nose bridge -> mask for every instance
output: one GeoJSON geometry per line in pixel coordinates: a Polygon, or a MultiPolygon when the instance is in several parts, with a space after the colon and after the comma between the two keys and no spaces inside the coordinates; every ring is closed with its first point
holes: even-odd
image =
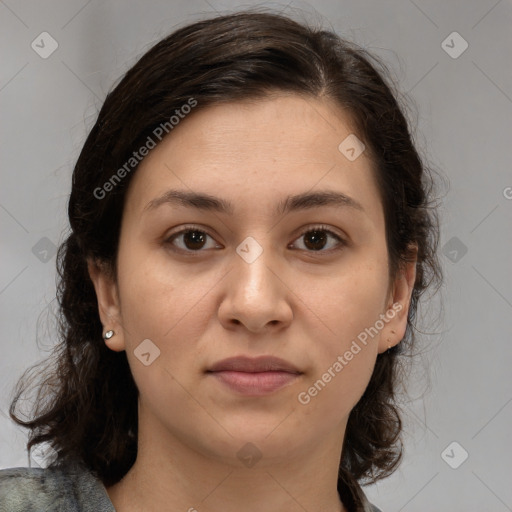
{"type": "Polygon", "coordinates": [[[293,318],[292,310],[286,299],[285,289],[273,268],[275,261],[267,238],[261,237],[262,244],[256,239],[257,235],[247,237],[237,246],[233,261],[233,269],[219,312],[219,316],[225,327],[242,324],[250,331],[256,332],[270,325],[288,325],[293,318]]]}
{"type": "Polygon", "coordinates": [[[253,236],[247,236],[236,248],[236,252],[238,260],[235,257],[236,279],[240,281],[243,294],[249,297],[268,289],[269,281],[273,278],[273,274],[269,271],[270,261],[270,250],[267,243],[264,249],[262,237],[260,237],[261,243],[253,236]]]}

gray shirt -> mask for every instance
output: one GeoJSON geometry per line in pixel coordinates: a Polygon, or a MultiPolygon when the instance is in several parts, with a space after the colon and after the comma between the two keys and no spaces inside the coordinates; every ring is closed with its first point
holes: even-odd
{"type": "MultiPolygon", "coordinates": [[[[115,512],[115,509],[102,482],[84,466],[76,465],[69,465],[65,468],[51,467],[45,469],[21,467],[0,470],[0,512],[115,512]]],[[[362,504],[352,512],[381,512],[378,508],[370,504],[362,492],[358,498],[362,504]]]]}

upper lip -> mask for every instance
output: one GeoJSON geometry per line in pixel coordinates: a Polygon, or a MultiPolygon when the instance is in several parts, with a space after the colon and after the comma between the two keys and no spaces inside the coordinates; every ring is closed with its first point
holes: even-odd
{"type": "Polygon", "coordinates": [[[294,365],[282,359],[271,356],[262,356],[254,358],[242,356],[224,359],[214,364],[207,370],[207,372],[230,371],[235,371],[251,373],[271,371],[281,371],[298,374],[302,373],[294,365]]]}

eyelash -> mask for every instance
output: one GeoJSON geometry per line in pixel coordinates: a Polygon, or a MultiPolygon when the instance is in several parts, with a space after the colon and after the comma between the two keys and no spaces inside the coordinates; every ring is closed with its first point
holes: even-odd
{"type": "MultiPolygon", "coordinates": [[[[300,234],[296,239],[297,240],[305,235],[314,231],[320,231],[326,233],[337,240],[338,246],[334,248],[326,250],[321,249],[317,251],[300,249],[311,254],[318,254],[325,253],[329,254],[334,251],[338,251],[347,245],[346,241],[326,226],[322,225],[318,225],[316,226],[309,227],[300,234]]],[[[173,251],[191,254],[205,252],[204,249],[195,250],[177,248],[173,243],[173,240],[178,236],[183,235],[189,232],[198,232],[206,235],[213,239],[213,238],[208,232],[203,229],[201,229],[197,226],[190,225],[179,231],[169,236],[164,242],[167,245],[171,245],[173,251]]]]}

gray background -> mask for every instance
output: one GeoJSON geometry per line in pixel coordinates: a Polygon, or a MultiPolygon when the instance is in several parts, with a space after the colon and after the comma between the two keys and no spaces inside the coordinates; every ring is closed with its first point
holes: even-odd
{"type": "MultiPolygon", "coordinates": [[[[106,93],[129,66],[156,41],[179,26],[214,13],[261,4],[310,21],[318,20],[384,58],[395,74],[399,87],[415,104],[410,114],[421,153],[447,177],[441,203],[442,226],[441,257],[446,276],[444,288],[422,312],[425,348],[412,373],[409,386],[411,400],[404,402],[406,455],[395,475],[365,490],[372,501],[386,511],[512,511],[511,458],[512,381],[510,377],[512,298],[510,269],[512,202],[511,143],[512,123],[512,2],[504,0],[432,0],[356,1],[280,2],[257,4],[195,0],[139,2],[84,0],[42,2],[6,0],[0,2],[0,42],[4,62],[0,71],[1,157],[0,223],[2,242],[2,263],[0,267],[0,297],[2,330],[0,368],[0,467],[29,465],[24,447],[26,433],[6,417],[11,390],[23,370],[46,355],[55,341],[52,316],[55,306],[55,247],[63,240],[72,167],[106,93]],[[30,46],[33,41],[42,46],[40,34],[46,31],[58,42],[58,49],[45,60],[30,46]],[[449,35],[456,30],[470,46],[460,55],[464,42],[449,35]],[[465,451],[470,455],[462,464],[465,451]]],[[[45,39],[45,52],[51,45],[45,39]]]]}

